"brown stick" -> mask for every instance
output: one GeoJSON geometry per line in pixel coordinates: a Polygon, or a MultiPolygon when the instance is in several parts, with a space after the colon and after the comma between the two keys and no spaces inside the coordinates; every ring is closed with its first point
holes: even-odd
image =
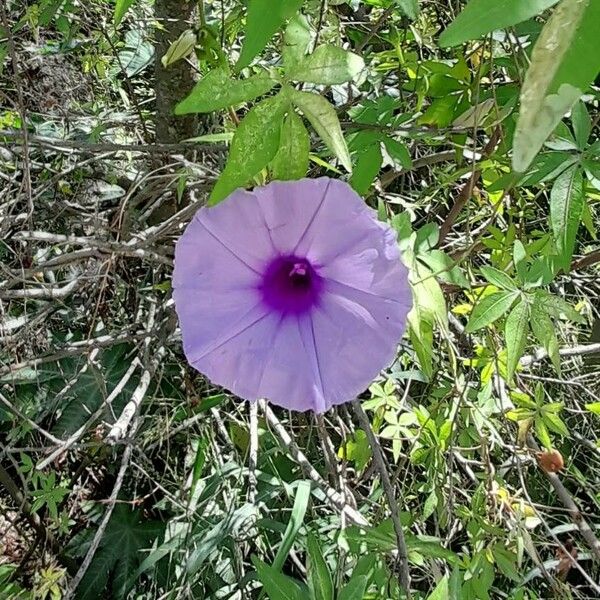
{"type": "MultiPolygon", "coordinates": [[[[465,206],[472,195],[475,184],[479,179],[481,175],[481,170],[475,169],[471,174],[470,178],[462,187],[459,192],[455,202],[449,212],[446,218],[440,228],[439,241],[439,245],[441,245],[452,228],[458,216],[465,206]]],[[[501,133],[501,128],[497,126],[482,151],[482,157],[487,158],[491,155],[500,139],[501,133]]]]}

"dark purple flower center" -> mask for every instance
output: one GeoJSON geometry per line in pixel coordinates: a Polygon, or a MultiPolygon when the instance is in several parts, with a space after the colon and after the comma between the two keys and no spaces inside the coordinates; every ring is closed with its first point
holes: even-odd
{"type": "Polygon", "coordinates": [[[264,302],[269,306],[283,313],[299,314],[307,311],[315,305],[318,301],[322,287],[322,280],[308,260],[302,257],[294,256],[280,256],[273,260],[267,267],[264,273],[260,287],[264,302]]]}

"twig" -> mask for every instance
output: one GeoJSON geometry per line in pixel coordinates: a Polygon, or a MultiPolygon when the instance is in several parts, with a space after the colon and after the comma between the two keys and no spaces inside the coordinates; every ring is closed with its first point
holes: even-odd
{"type": "Polygon", "coordinates": [[[36,465],[36,470],[42,470],[52,462],[59,456],[65,452],[82,437],[89,427],[106,409],[121,392],[129,380],[140,363],[139,359],[135,357],[127,371],[105,400],[100,408],[93,413],[88,419],[85,424],[78,429],[66,440],[61,443],[51,454],[36,465]]]}
{"type": "Polygon", "coordinates": [[[134,391],[130,400],[123,410],[119,418],[113,425],[109,433],[106,438],[106,442],[110,444],[114,444],[124,436],[131,421],[138,411],[142,401],[146,394],[153,375],[156,371],[160,362],[165,355],[165,347],[160,347],[157,351],[149,366],[143,370],[139,383],[134,391]]]}
{"type": "MultiPolygon", "coordinates": [[[[472,171],[472,172],[467,182],[462,187],[457,197],[446,218],[440,228],[438,245],[441,245],[452,228],[458,216],[472,195],[475,184],[480,178],[482,172],[479,168],[472,171]]],[[[488,158],[494,150],[500,139],[501,129],[498,125],[494,131],[482,151],[482,158],[488,158]]]]}
{"type": "Polygon", "coordinates": [[[302,467],[312,481],[314,481],[323,492],[332,505],[348,518],[348,520],[354,524],[361,526],[368,526],[369,524],[364,516],[345,502],[342,496],[327,483],[310,463],[307,458],[292,439],[279,420],[268,405],[265,400],[260,400],[259,405],[279,442],[290,454],[295,461],[302,467]]]}
{"type": "MultiPolygon", "coordinates": [[[[590,344],[587,344],[569,347],[559,348],[559,355],[565,357],[584,355],[600,353],[600,343],[594,343],[590,344]]],[[[542,348],[537,348],[533,354],[523,356],[520,360],[520,365],[524,367],[540,361],[548,356],[547,352],[542,348]]]]}
{"type": "Polygon", "coordinates": [[[366,434],[373,453],[373,458],[379,472],[384,490],[388,503],[396,536],[399,568],[399,582],[401,587],[410,599],[410,574],[408,562],[408,552],[400,519],[398,506],[395,497],[394,491],[391,484],[385,459],[379,442],[372,429],[368,418],[359,400],[355,398],[352,402],[353,409],[358,419],[360,425],[366,434]]]}
{"type": "Polygon", "coordinates": [[[249,470],[248,479],[248,502],[254,504],[256,499],[257,481],[256,473],[257,465],[258,441],[258,423],[257,414],[258,406],[256,402],[249,402],[249,413],[250,421],[249,425],[250,433],[249,447],[248,466],[249,470]]]}
{"type": "MultiPolygon", "coordinates": [[[[563,505],[568,510],[573,521],[577,526],[588,545],[598,560],[600,560],[600,541],[596,536],[593,530],[583,516],[580,510],[556,473],[549,472],[543,470],[546,476],[563,505]]],[[[532,436],[528,436],[528,445],[535,451],[539,453],[540,449],[532,436]]]]}
{"type": "MultiPolygon", "coordinates": [[[[64,596],[64,600],[70,600],[73,596],[76,590],[88,569],[100,544],[105,531],[115,506],[117,498],[123,483],[126,470],[127,470],[131,457],[133,446],[128,443],[124,450],[114,487],[108,499],[106,510],[95,534],[89,549],[81,566],[74,577],[67,591],[64,596]]],[[[137,418],[132,425],[132,433],[137,427],[137,418]]]]}
{"type": "MultiPolygon", "coordinates": [[[[57,150],[65,150],[73,152],[89,153],[106,152],[138,152],[148,154],[169,154],[182,153],[186,150],[192,149],[196,151],[211,154],[215,154],[227,151],[224,144],[204,144],[193,142],[138,144],[123,144],[107,142],[94,143],[66,140],[50,137],[29,135],[28,141],[30,146],[48,147],[57,150]]],[[[24,133],[16,131],[0,130],[0,138],[17,139],[24,139],[24,133]]]]}
{"type": "Polygon", "coordinates": [[[573,261],[570,268],[572,271],[582,269],[600,263],[600,248],[578,259],[573,261]]]}

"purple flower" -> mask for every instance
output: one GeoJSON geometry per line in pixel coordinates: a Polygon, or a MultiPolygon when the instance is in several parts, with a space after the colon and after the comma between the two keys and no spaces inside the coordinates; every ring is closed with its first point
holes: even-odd
{"type": "Polygon", "coordinates": [[[405,267],[401,264],[394,231],[376,220],[376,215],[346,183],[326,178],[273,183],[250,192],[239,190],[217,206],[199,210],[176,245],[173,282],[175,303],[181,326],[185,354],[189,362],[212,381],[251,401],[264,397],[280,406],[299,411],[310,409],[320,413],[361,393],[385,366],[393,361],[412,301],[405,267]]]}

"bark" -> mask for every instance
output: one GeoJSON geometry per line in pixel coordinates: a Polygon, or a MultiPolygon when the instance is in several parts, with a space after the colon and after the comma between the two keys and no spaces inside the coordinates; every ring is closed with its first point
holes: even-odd
{"type": "Polygon", "coordinates": [[[163,28],[156,31],[155,56],[156,138],[157,143],[175,143],[197,135],[197,125],[198,121],[196,115],[175,116],[174,109],[177,103],[189,94],[195,83],[195,77],[193,69],[186,60],[180,60],[165,69],[162,64],[161,59],[167,51],[170,45],[186,30],[196,23],[198,0],[155,0],[155,16],[163,28]]]}

